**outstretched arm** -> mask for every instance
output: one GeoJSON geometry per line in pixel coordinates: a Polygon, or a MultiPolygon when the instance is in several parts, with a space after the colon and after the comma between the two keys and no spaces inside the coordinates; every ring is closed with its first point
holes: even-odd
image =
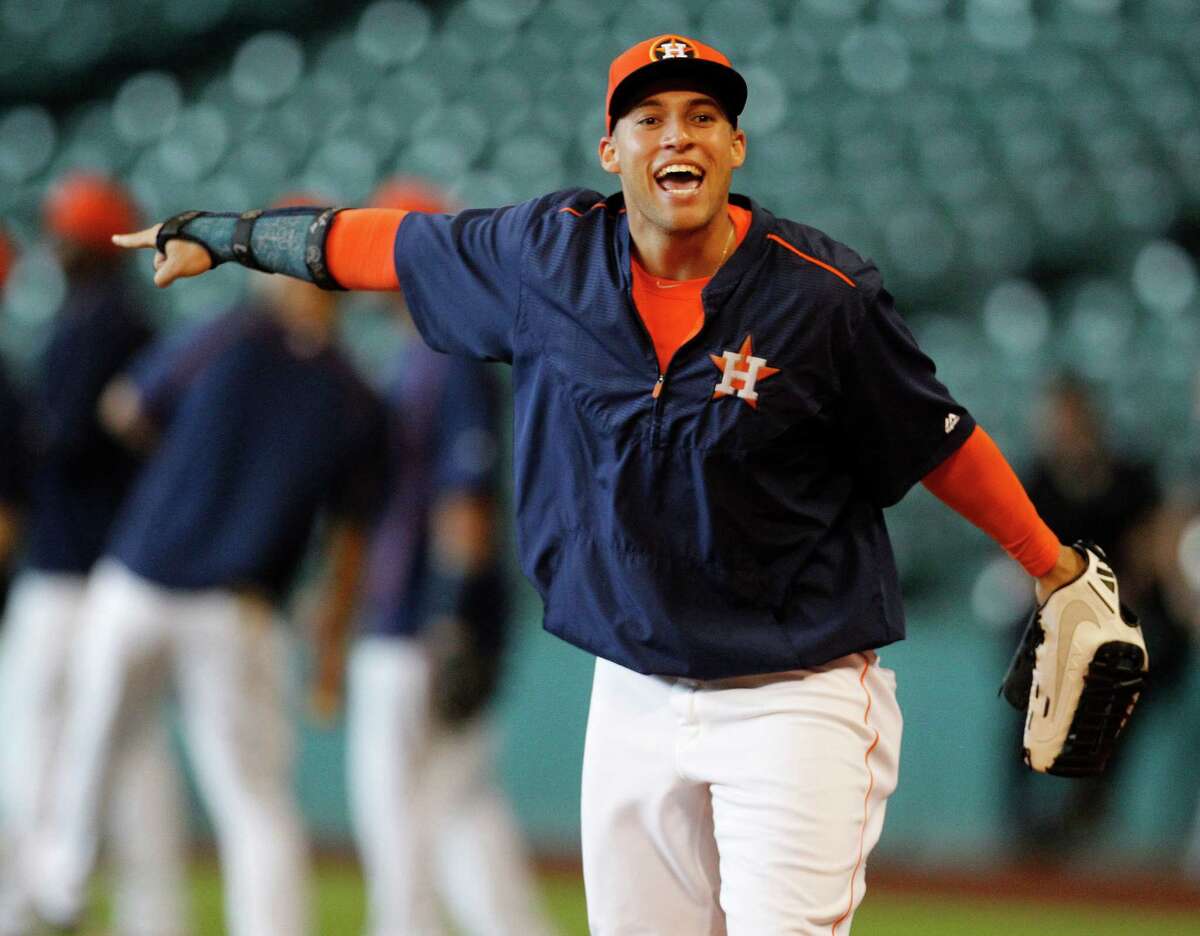
{"type": "Polygon", "coordinates": [[[366,209],[341,210],[304,207],[242,213],[188,212],[138,232],[113,236],[114,243],[124,248],[156,249],[154,284],[162,289],[181,278],[199,275],[224,262],[235,261],[251,269],[292,276],[329,289],[393,290],[398,288],[393,251],[399,225],[408,212],[398,210],[366,209]]]}
{"type": "Polygon", "coordinates": [[[1062,544],[1039,516],[1020,482],[999,449],[983,429],[977,426],[965,444],[922,480],[924,485],[938,497],[993,538],[1036,579],[1037,598],[1040,604],[1054,590],[1077,577],[1084,569],[1085,563],[1076,550],[1062,544]]]}

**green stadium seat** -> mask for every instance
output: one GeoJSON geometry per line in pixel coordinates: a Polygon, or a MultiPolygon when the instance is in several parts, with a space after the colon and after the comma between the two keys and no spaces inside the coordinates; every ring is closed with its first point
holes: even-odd
{"type": "Polygon", "coordinates": [[[35,105],[15,107],[0,118],[0,177],[10,184],[24,182],[36,176],[52,159],[58,140],[58,129],[55,120],[45,108],[35,105]]]}
{"type": "Polygon", "coordinates": [[[530,19],[539,8],[541,0],[468,0],[463,6],[470,9],[471,13],[482,22],[493,28],[515,29],[530,19]]]}
{"type": "Polygon", "coordinates": [[[197,181],[208,175],[219,164],[231,140],[231,136],[227,120],[220,110],[210,105],[200,104],[184,109],[173,132],[159,143],[160,157],[164,164],[174,167],[174,171],[183,179],[197,181]]]}
{"type": "Polygon", "coordinates": [[[764,0],[718,0],[698,7],[694,11],[700,14],[697,29],[697,38],[718,43],[722,51],[739,64],[766,59],[774,51],[779,32],[773,10],[764,0]]]}
{"type": "Polygon", "coordinates": [[[608,21],[612,12],[607,5],[593,2],[593,0],[550,0],[539,15],[539,24],[556,32],[560,31],[574,33],[582,30],[586,32],[598,29],[608,21]]]}
{"type": "Polygon", "coordinates": [[[1023,279],[1010,279],[1002,281],[991,288],[984,298],[981,317],[984,334],[991,348],[999,354],[1008,358],[1028,360],[1035,359],[1044,347],[1050,335],[1052,325],[1050,301],[1033,283],[1023,279]]]}
{"type": "Polygon", "coordinates": [[[557,139],[531,131],[518,133],[500,142],[490,162],[491,171],[510,182],[518,198],[527,198],[568,184],[563,161],[560,154],[561,144],[557,139]]]}
{"type": "Polygon", "coordinates": [[[237,100],[255,106],[266,106],[280,101],[292,93],[297,87],[304,69],[304,51],[301,44],[294,36],[282,31],[270,31],[261,33],[244,42],[234,57],[230,77],[230,89],[237,100]]]}
{"type": "Polygon", "coordinates": [[[336,35],[324,42],[313,56],[310,72],[315,78],[335,81],[350,88],[356,99],[364,99],[372,93],[387,69],[372,58],[362,54],[355,33],[347,31],[336,35]]]}
{"type": "Polygon", "coordinates": [[[1135,295],[1144,306],[1165,317],[1172,318],[1180,316],[1192,306],[1197,297],[1197,271],[1195,259],[1179,245],[1169,240],[1159,239],[1148,243],[1139,250],[1133,265],[1131,282],[1135,295]]]}
{"type": "MultiPolygon", "coordinates": [[[[619,11],[613,19],[608,37],[608,60],[615,53],[651,36],[673,32],[693,33],[695,20],[685,3],[675,0],[629,0],[619,11]]],[[[699,40],[705,37],[696,36],[699,40]]]]}
{"type": "Polygon", "coordinates": [[[354,34],[355,48],[362,57],[380,69],[396,68],[412,62],[417,58],[430,40],[433,30],[432,16],[426,7],[410,0],[380,0],[366,7],[359,19],[354,34]]]}
{"type": "Polygon", "coordinates": [[[513,203],[524,197],[531,197],[545,189],[538,189],[531,191],[520,192],[507,175],[486,170],[466,172],[463,177],[448,184],[447,191],[455,203],[480,207],[496,207],[513,203]]]}
{"type": "Polygon", "coordinates": [[[223,162],[220,179],[240,180],[253,195],[248,204],[265,205],[277,192],[281,191],[292,170],[292,156],[285,143],[269,135],[256,135],[238,143],[223,162]]]}
{"type": "Polygon", "coordinates": [[[149,71],[133,76],[122,84],[114,99],[112,113],[114,127],[121,138],[132,145],[146,145],[173,131],[182,108],[182,91],[178,80],[171,74],[161,71],[149,71]]]}
{"type": "Polygon", "coordinates": [[[502,12],[499,20],[486,19],[485,5],[465,2],[451,8],[447,14],[442,27],[444,36],[451,36],[463,42],[472,62],[476,64],[496,62],[505,58],[517,40],[519,20],[507,21],[503,17],[504,0],[497,0],[490,10],[502,12]]]}
{"type": "Polygon", "coordinates": [[[772,67],[752,65],[741,70],[749,86],[754,88],[754,94],[747,103],[741,121],[749,132],[760,134],[770,134],[779,128],[787,118],[791,96],[780,74],[772,67]]]}
{"type": "Polygon", "coordinates": [[[413,70],[406,69],[394,72],[381,79],[363,109],[363,117],[377,127],[378,134],[403,142],[411,137],[414,125],[426,114],[436,112],[441,106],[446,96],[444,89],[436,78],[413,70]]]}
{"type": "Polygon", "coordinates": [[[913,73],[908,43],[900,33],[886,26],[864,25],[850,30],[840,42],[837,51],[840,70],[844,80],[851,87],[868,93],[897,94],[906,88],[913,73]]]}

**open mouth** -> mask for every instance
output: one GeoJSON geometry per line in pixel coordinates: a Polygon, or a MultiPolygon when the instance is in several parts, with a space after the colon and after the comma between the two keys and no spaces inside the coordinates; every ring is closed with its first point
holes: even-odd
{"type": "Polygon", "coordinates": [[[702,185],[704,178],[704,171],[697,166],[685,163],[675,163],[664,166],[655,172],[654,178],[659,187],[665,191],[686,193],[697,191],[702,185]]]}

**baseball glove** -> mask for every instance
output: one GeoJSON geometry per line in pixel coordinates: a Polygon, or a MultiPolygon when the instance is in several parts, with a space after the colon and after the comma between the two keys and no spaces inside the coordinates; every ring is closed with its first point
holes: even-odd
{"type": "Polygon", "coordinates": [[[1024,635],[1002,684],[1001,692],[1011,705],[1026,714],[1023,738],[1025,762],[1035,771],[1069,777],[1097,775],[1103,771],[1142,690],[1148,667],[1148,656],[1137,617],[1120,602],[1117,580],[1102,551],[1093,544],[1080,542],[1073,547],[1086,559],[1086,569],[1078,578],[1054,591],[1030,616],[1024,635]]]}
{"type": "Polygon", "coordinates": [[[431,689],[433,713],[443,727],[454,728],[464,725],[483,711],[495,696],[502,672],[503,654],[480,637],[479,633],[458,619],[444,618],[438,621],[431,639],[431,652],[433,667],[431,689]]]}

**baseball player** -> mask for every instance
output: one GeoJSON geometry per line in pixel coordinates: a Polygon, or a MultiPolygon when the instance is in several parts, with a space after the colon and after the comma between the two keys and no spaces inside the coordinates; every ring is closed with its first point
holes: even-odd
{"type": "Polygon", "coordinates": [[[286,644],[276,609],[304,553],[316,515],[328,507],[336,549],[354,549],[362,537],[359,526],[377,500],[384,447],[383,407],[334,346],[335,297],[294,280],[264,277],[258,300],[153,349],[134,366],[127,380],[106,392],[102,411],[116,430],[143,440],[157,438],[154,454],[137,480],[88,587],[82,614],[87,627],[77,657],[77,685],[62,747],[74,771],[58,785],[50,848],[36,875],[39,915],[58,925],[78,918],[93,860],[99,807],[112,786],[109,765],[116,754],[148,730],[146,712],[171,683],[179,699],[186,739],[202,794],[213,818],[225,885],[227,929],[232,936],[300,936],[307,931],[306,846],[291,779],[292,720],[286,709],[286,644]]]}
{"type": "MultiPolygon", "coordinates": [[[[28,445],[23,560],[8,605],[0,667],[0,719],[4,743],[0,748],[0,839],[9,858],[0,870],[0,934],[30,932],[29,872],[44,845],[55,774],[71,776],[75,766],[63,757],[60,745],[67,704],[69,656],[84,638],[81,608],[86,582],[139,463],[99,422],[95,411],[102,388],[152,336],[146,320],[131,295],[120,254],[111,244],[111,234],[136,221],[135,206],[121,187],[97,174],[73,174],[56,182],[44,203],[44,224],[70,286],[64,303],[56,314],[30,390],[22,441],[28,445]]],[[[115,930],[122,934],[174,934],[182,932],[185,811],[165,727],[156,708],[147,713],[148,728],[140,744],[124,751],[114,767],[118,780],[106,816],[115,873],[115,930]]],[[[10,435],[6,461],[22,447],[10,435]]]]}
{"type": "MultiPolygon", "coordinates": [[[[348,771],[351,812],[368,891],[369,935],[440,933],[436,892],[462,932],[479,936],[539,936],[552,931],[538,909],[532,877],[512,813],[492,776],[492,737],[485,710],[497,684],[505,639],[507,591],[498,545],[499,388],[487,366],[433,352],[416,338],[405,317],[407,335],[389,388],[391,453],[390,489],[369,552],[361,625],[349,664],[348,771]]],[[[408,210],[442,211],[443,200],[433,190],[414,181],[397,180],[379,189],[373,205],[408,210]]],[[[336,692],[341,669],[340,635],[327,632],[324,657],[330,695],[336,692]]]]}
{"type": "MultiPolygon", "coordinates": [[[[19,531],[21,510],[24,499],[24,447],[21,443],[23,419],[23,402],[1,360],[0,362],[0,438],[7,441],[5,456],[0,461],[0,615],[5,608],[12,563],[19,531]]],[[[0,231],[0,289],[4,285],[15,258],[15,251],[7,235],[0,231]]]]}
{"type": "MultiPolygon", "coordinates": [[[[1064,546],[1040,520],[997,447],[939,381],[897,313],[875,267],[839,242],[730,191],[732,175],[747,157],[747,135],[737,124],[748,89],[724,54],[684,35],[640,41],[610,65],[600,163],[621,181],[618,196],[570,189],[504,208],[447,215],[380,210],[314,210],[307,218],[187,213],[117,241],[127,247],[157,247],[155,281],[160,287],[251,251],[256,264],[332,288],[402,289],[419,332],[434,349],[512,363],[514,395],[515,500],[521,565],[544,599],[546,629],[597,655],[582,784],[583,863],[591,928],[594,933],[846,934],[863,895],[867,857],[880,837],[886,801],[895,787],[901,728],[893,674],[881,666],[876,650],[904,636],[900,590],[882,512],[919,480],[998,540],[1034,576],[1043,597],[1076,580],[1081,602],[1102,576],[1097,556],[1064,546]]],[[[1049,731],[1033,742],[1041,770],[1064,741],[1049,731]]]]}

